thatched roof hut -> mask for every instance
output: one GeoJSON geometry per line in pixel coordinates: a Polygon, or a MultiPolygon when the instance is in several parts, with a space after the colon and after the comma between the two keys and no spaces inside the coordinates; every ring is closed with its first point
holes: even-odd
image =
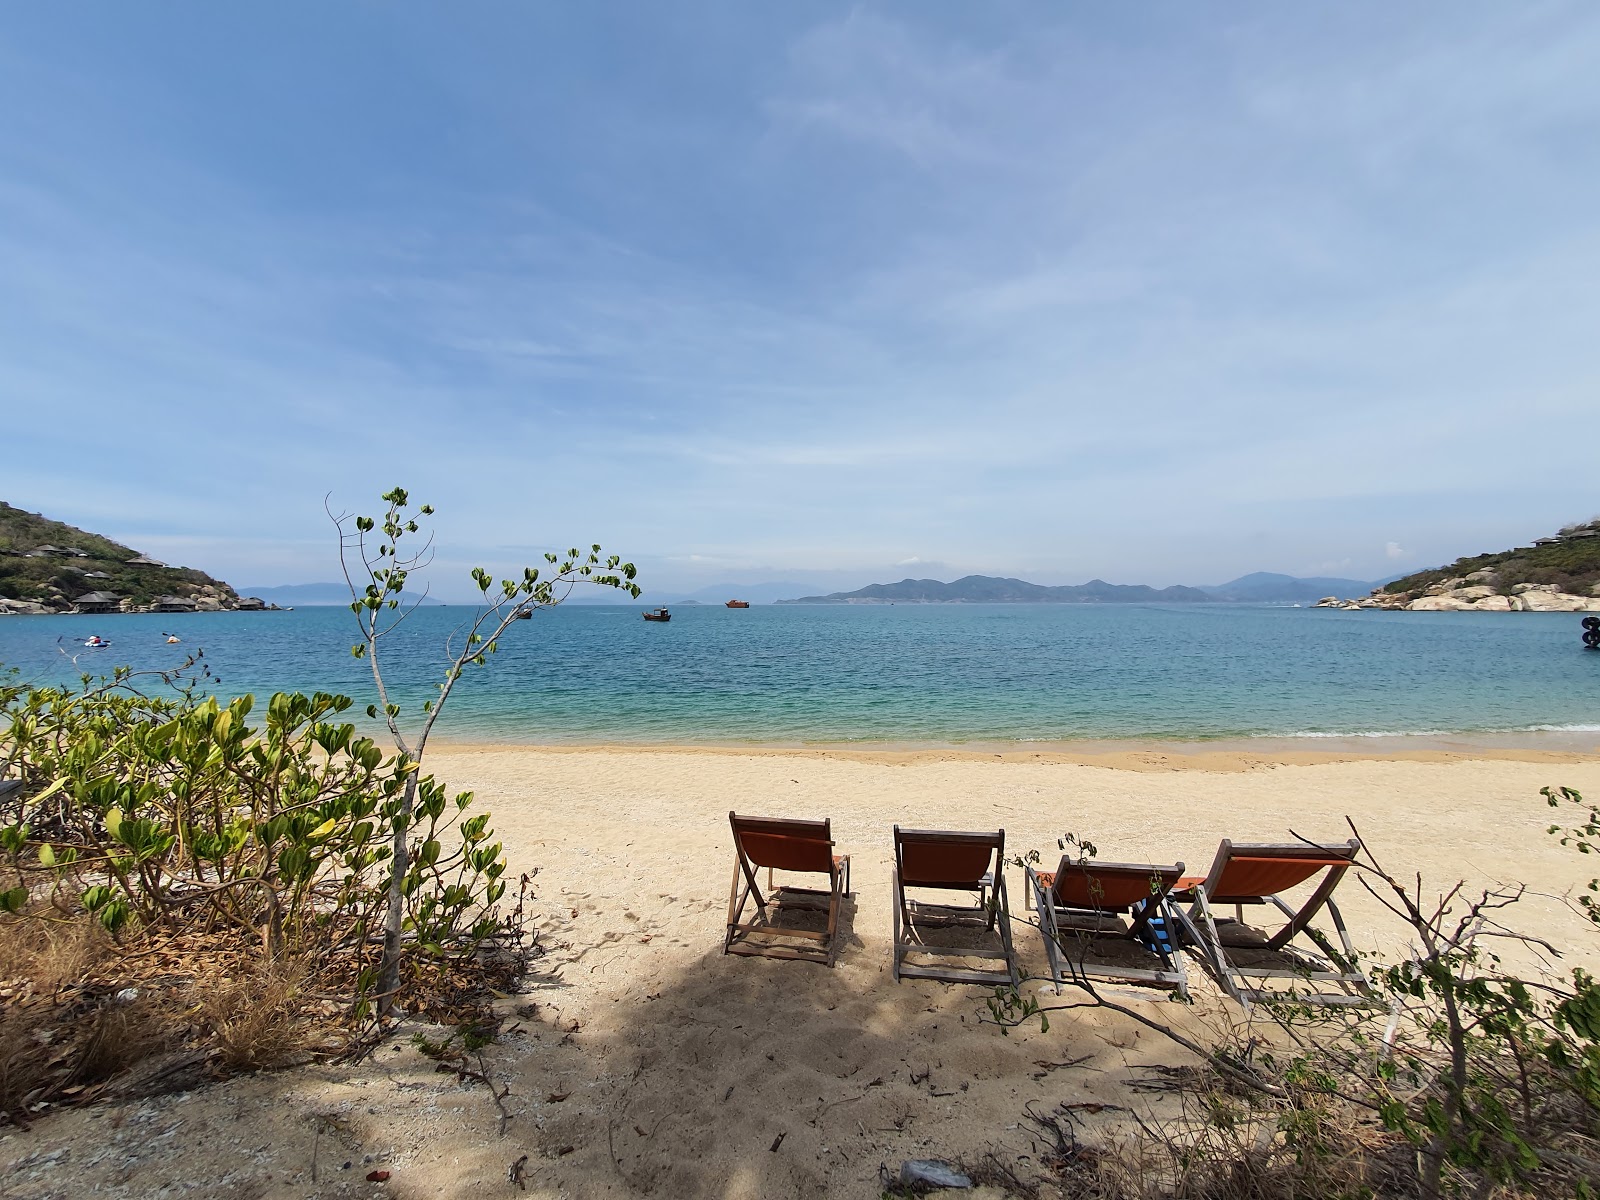
{"type": "Polygon", "coordinates": [[[76,612],[98,614],[120,612],[122,597],[114,593],[96,591],[79,597],[74,601],[76,612]]]}

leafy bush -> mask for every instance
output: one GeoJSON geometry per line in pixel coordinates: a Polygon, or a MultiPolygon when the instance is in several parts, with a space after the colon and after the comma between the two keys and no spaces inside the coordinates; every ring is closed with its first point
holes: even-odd
{"type": "MultiPolygon", "coordinates": [[[[291,960],[319,972],[322,986],[338,982],[354,1016],[365,1016],[370,1004],[391,873],[393,820],[413,771],[339,718],[353,702],[335,695],[274,694],[259,725],[249,723],[255,701],[144,696],[126,677],[84,689],[0,688],[0,748],[24,787],[0,800],[0,856],[11,877],[0,892],[0,907],[25,913],[43,897],[56,910],[88,910],[113,936],[159,936],[204,928],[269,961],[291,960]]],[[[469,815],[472,793],[450,796],[432,776],[410,780],[416,795],[410,819],[411,852],[398,889],[404,908],[402,925],[414,950],[413,981],[470,957],[500,928],[493,908],[504,892],[505,861],[484,814],[469,815]]]]}

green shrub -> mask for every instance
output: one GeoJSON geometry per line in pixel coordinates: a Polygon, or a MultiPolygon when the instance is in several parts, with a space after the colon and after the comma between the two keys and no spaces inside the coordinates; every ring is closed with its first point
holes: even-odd
{"type": "MultiPolygon", "coordinates": [[[[11,877],[0,884],[0,906],[21,913],[44,894],[55,907],[87,909],[115,936],[205,930],[269,960],[294,960],[322,972],[322,984],[339,981],[352,1013],[365,1016],[370,1004],[391,873],[393,823],[410,770],[341,718],[353,703],[346,696],[275,693],[258,724],[250,723],[255,700],[143,696],[126,675],[97,687],[0,689],[0,757],[25,786],[0,800],[0,858],[11,877]]],[[[399,887],[414,979],[472,956],[498,928],[495,906],[504,891],[505,860],[483,814],[469,815],[472,793],[450,796],[432,776],[415,780],[407,865],[399,887]]]]}

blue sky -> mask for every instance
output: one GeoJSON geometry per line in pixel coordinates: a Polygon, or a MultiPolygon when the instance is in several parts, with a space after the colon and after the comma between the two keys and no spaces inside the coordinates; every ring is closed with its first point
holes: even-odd
{"type": "Polygon", "coordinates": [[[248,586],[337,577],[323,497],[352,510],[397,481],[440,509],[439,594],[472,562],[511,568],[549,548],[601,540],[665,590],[783,578],[832,589],[909,575],[1012,574],[1042,582],[1215,583],[1254,569],[1373,578],[1531,539],[1600,510],[1594,467],[1600,402],[1600,9],[1591,4],[1069,5],[998,4],[68,4],[14,6],[0,30],[0,496],[248,586]]]}

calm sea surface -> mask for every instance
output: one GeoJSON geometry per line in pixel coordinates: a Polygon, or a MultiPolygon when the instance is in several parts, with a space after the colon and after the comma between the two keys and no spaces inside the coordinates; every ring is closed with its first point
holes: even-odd
{"type": "MultiPolygon", "coordinates": [[[[731,744],[903,743],[924,745],[1130,739],[1181,740],[1543,730],[1600,731],[1600,654],[1582,652],[1578,615],[1360,612],[1237,606],[893,606],[680,607],[670,624],[645,623],[636,607],[568,606],[515,624],[500,653],[459,685],[437,733],[453,739],[541,743],[604,742],[731,744]]],[[[225,695],[321,689],[373,700],[370,673],[348,653],[357,631],[345,608],[302,608],[290,613],[0,618],[0,662],[35,680],[66,681],[122,663],[141,669],[173,665],[181,652],[203,648],[225,695]],[[94,651],[80,645],[91,632],[112,639],[111,649],[94,651]],[[166,629],[183,637],[181,648],[164,644],[166,629]]],[[[409,708],[419,707],[442,670],[445,641],[471,611],[456,606],[419,609],[385,649],[389,678],[409,708]]]]}

